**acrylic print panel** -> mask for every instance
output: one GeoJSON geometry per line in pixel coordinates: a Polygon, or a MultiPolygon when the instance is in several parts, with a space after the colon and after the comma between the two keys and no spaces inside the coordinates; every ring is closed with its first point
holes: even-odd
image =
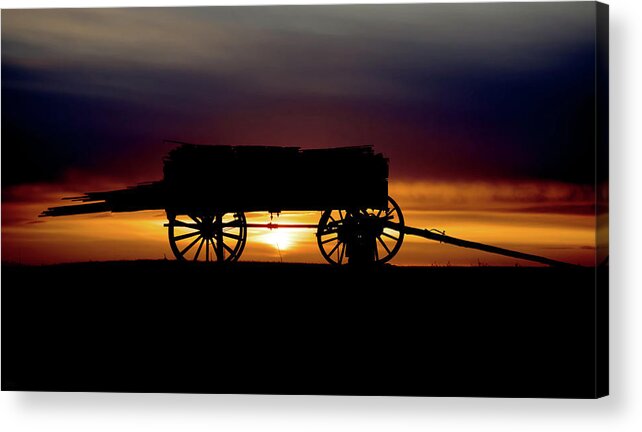
{"type": "Polygon", "coordinates": [[[4,10],[2,16],[2,390],[596,398],[608,394],[608,6],[594,2],[4,10]]]}

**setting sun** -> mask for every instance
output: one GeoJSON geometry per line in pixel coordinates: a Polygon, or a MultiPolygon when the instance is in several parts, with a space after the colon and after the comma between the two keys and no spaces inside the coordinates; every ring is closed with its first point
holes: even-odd
{"type": "Polygon", "coordinates": [[[291,230],[283,229],[273,229],[268,232],[264,234],[259,237],[259,241],[273,246],[277,249],[283,251],[290,249],[295,241],[294,236],[295,235],[291,230]]]}

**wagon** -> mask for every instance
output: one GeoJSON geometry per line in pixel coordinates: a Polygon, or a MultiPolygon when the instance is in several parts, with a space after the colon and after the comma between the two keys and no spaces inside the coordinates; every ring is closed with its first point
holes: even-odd
{"type": "Polygon", "coordinates": [[[48,208],[39,216],[61,216],[102,212],[129,212],[149,210],[165,210],[168,220],[166,224],[170,247],[177,260],[232,262],[240,259],[247,241],[249,228],[281,229],[286,228],[315,228],[318,248],[325,259],[334,265],[388,262],[399,252],[406,234],[453,245],[555,266],[566,266],[570,264],[543,257],[452,237],[441,231],[406,226],[401,208],[388,194],[389,160],[369,146],[359,146],[324,149],[303,149],[296,147],[201,145],[171,141],[179,145],[164,158],[163,180],[145,183],[120,190],[87,193],[66,199],[81,203],[48,208]],[[264,224],[248,223],[246,213],[263,211],[277,214],[284,211],[317,211],[321,214],[318,224],[264,224]]]}
{"type": "Polygon", "coordinates": [[[400,208],[388,194],[389,160],[369,146],[360,146],[325,149],[303,149],[295,147],[200,145],[181,143],[164,158],[163,179],[121,190],[87,193],[83,196],[68,198],[81,204],[48,208],[41,216],[57,216],[103,212],[127,212],[149,210],[165,210],[168,220],[166,224],[171,250],[178,260],[231,262],[240,259],[246,244],[248,228],[316,228],[317,244],[322,255],[329,263],[340,265],[349,262],[387,262],[396,255],[402,244],[404,219],[400,208]],[[247,222],[246,213],[263,211],[277,214],[284,211],[320,211],[319,224],[252,224],[247,222]]]}

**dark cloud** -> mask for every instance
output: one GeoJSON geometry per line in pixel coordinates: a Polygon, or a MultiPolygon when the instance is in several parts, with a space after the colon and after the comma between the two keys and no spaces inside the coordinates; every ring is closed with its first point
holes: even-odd
{"type": "Polygon", "coordinates": [[[394,176],[417,178],[536,178],[585,183],[592,181],[593,152],[594,3],[515,3],[406,5],[27,10],[2,11],[3,185],[59,179],[69,168],[83,168],[132,178],[159,173],[164,137],[225,144],[263,144],[311,146],[374,144],[391,157],[394,176]]]}

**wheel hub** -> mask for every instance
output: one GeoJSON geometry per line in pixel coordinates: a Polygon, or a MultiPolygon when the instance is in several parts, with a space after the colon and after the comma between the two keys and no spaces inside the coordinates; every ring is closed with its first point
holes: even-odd
{"type": "Polygon", "coordinates": [[[215,236],[215,227],[214,223],[210,223],[207,222],[203,223],[200,230],[201,230],[201,234],[204,238],[209,239],[213,239],[215,236]]]}

